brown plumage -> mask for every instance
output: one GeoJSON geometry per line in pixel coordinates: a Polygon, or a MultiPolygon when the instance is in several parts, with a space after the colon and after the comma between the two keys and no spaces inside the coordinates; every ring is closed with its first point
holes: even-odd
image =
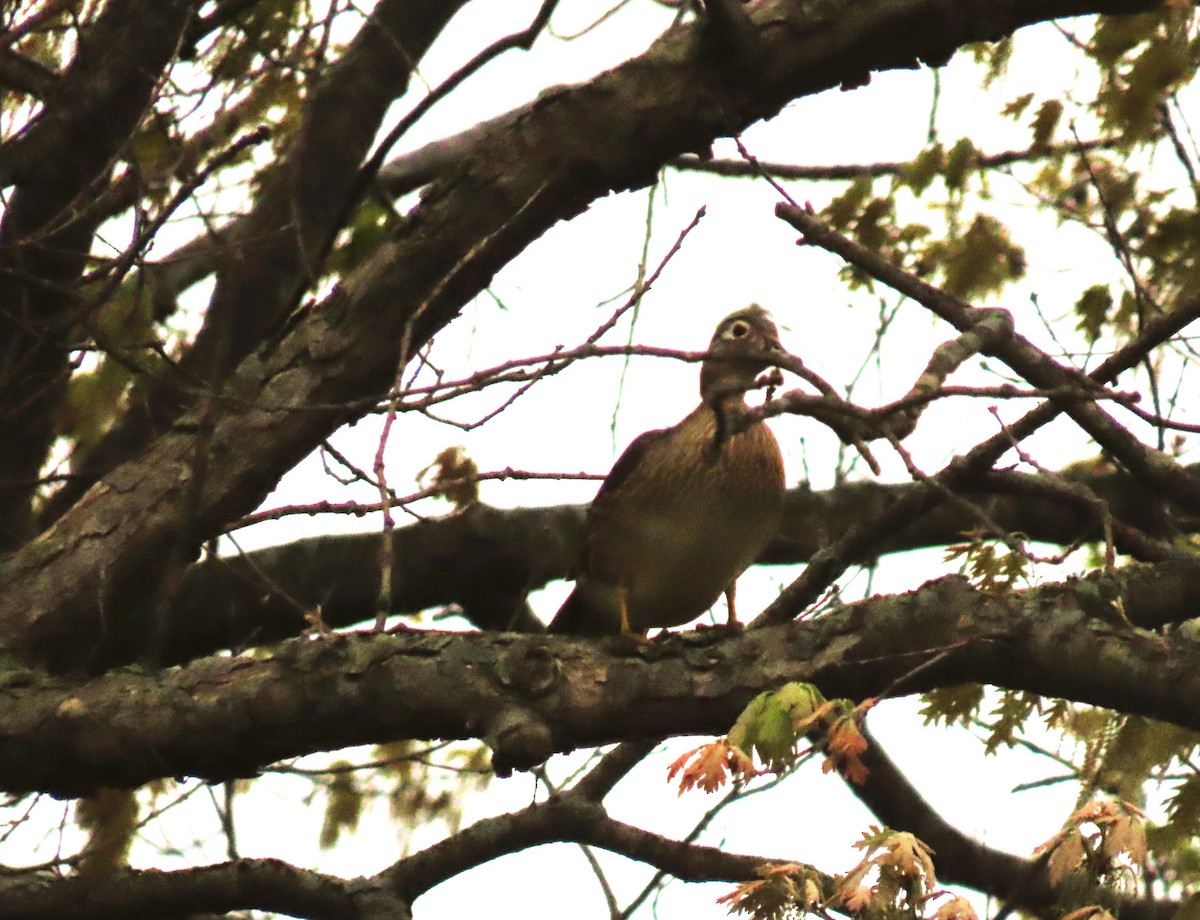
{"type": "Polygon", "coordinates": [[[716,329],[700,374],[701,404],[675,426],[643,433],[628,446],[602,484],[589,511],[581,551],[575,569],[576,586],[551,623],[551,632],[595,635],[683,625],[709,609],[724,591],[729,599],[732,622],[734,582],[753,563],[777,529],[782,509],[784,470],[779,447],[769,428],[760,421],[729,437],[729,423],[746,408],[744,393],[770,364],[759,355],[782,351],[775,325],[764,308],[752,306],[727,316],[716,329]]]}

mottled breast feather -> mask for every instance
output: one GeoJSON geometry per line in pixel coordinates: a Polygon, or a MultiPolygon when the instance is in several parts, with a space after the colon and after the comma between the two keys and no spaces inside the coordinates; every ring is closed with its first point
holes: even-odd
{"type": "Polygon", "coordinates": [[[784,488],[783,464],[778,444],[767,425],[758,422],[711,449],[718,430],[714,409],[701,405],[675,427],[643,433],[626,449],[599,490],[591,508],[575,573],[577,587],[552,624],[553,631],[601,634],[619,630],[623,592],[630,628],[637,630],[683,624],[702,614],[759,555],[778,528],[784,488]]]}

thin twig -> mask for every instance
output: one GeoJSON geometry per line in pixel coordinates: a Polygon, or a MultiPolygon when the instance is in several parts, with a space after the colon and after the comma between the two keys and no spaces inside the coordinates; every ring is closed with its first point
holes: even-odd
{"type": "Polygon", "coordinates": [[[385,512],[393,508],[406,506],[422,499],[440,496],[449,488],[489,480],[507,480],[598,481],[604,478],[604,474],[582,473],[541,473],[507,468],[503,470],[480,473],[466,477],[440,480],[437,484],[426,487],[404,496],[399,496],[389,491],[393,497],[387,502],[364,503],[351,501],[337,503],[326,501],[304,504],[289,505],[247,515],[231,523],[224,533],[228,533],[264,522],[297,515],[342,514],[362,517],[372,513],[385,512]]]}
{"type": "MultiPolygon", "coordinates": [[[[668,160],[667,166],[684,171],[700,172],[729,177],[758,177],[769,176],[777,179],[826,181],[851,180],[864,176],[879,177],[899,175],[912,165],[911,161],[903,161],[832,165],[801,165],[755,160],[751,162],[745,159],[706,159],[692,154],[668,160]]],[[[1074,143],[1006,151],[1001,153],[981,156],[974,161],[980,169],[999,168],[1016,163],[1054,158],[1082,149],[1087,151],[1112,148],[1122,141],[1118,138],[1104,138],[1074,143]]]]}

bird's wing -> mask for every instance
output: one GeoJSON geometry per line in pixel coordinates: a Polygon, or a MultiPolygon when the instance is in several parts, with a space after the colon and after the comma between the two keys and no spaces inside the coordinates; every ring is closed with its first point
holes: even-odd
{"type": "Polygon", "coordinates": [[[579,553],[570,575],[575,579],[589,571],[589,545],[597,528],[603,527],[605,519],[623,487],[636,486],[639,471],[648,454],[665,439],[669,438],[674,428],[648,430],[636,437],[621,454],[602,483],[588,510],[579,553]]]}
{"type": "Polygon", "coordinates": [[[579,551],[569,576],[578,582],[547,628],[552,634],[599,635],[614,631],[608,611],[592,609],[599,601],[594,592],[599,586],[586,584],[589,578],[597,573],[592,570],[597,559],[596,542],[602,540],[605,529],[613,511],[629,495],[623,491],[630,488],[638,489],[638,480],[644,473],[643,464],[650,453],[671,435],[673,428],[649,430],[636,437],[623,451],[602,483],[588,510],[579,551]]]}
{"type": "Polygon", "coordinates": [[[593,501],[592,509],[605,502],[607,498],[616,492],[632,478],[637,475],[637,471],[652,448],[669,437],[678,425],[671,428],[649,430],[636,437],[626,448],[614,464],[602,483],[593,501]]]}

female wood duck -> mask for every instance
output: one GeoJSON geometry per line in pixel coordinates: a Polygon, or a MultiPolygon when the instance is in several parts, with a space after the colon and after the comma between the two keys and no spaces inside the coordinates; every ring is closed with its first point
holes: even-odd
{"type": "Polygon", "coordinates": [[[770,353],[783,353],[775,324],[764,308],[754,305],[730,314],[718,324],[700,373],[701,404],[674,427],[642,433],[626,448],[600,487],[587,516],[580,555],[574,568],[575,587],[549,626],[550,632],[583,635],[646,632],[649,628],[683,625],[707,611],[724,592],[728,600],[730,624],[735,624],[734,591],[736,579],[758,557],[776,531],[781,517],[785,473],[778,443],[766,424],[758,421],[730,437],[730,422],[746,409],[744,394],[769,365],[770,353]]]}

